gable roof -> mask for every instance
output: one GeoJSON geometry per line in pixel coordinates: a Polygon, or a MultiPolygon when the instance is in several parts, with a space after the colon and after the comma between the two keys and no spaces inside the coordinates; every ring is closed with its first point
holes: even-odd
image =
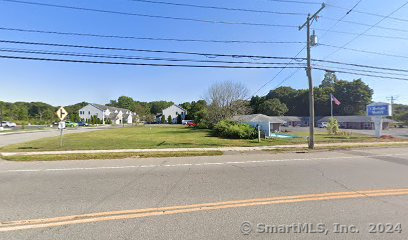
{"type": "Polygon", "coordinates": [[[91,103],[90,105],[91,105],[99,109],[99,110],[103,110],[104,111],[108,109],[110,110],[108,111],[114,112],[115,110],[122,111],[122,113],[126,113],[127,111],[131,112],[130,110],[122,108],[120,108],[109,106],[98,104],[91,103]]]}
{"type": "Polygon", "coordinates": [[[187,112],[187,110],[186,110],[179,105],[174,104],[170,106],[162,110],[162,111],[167,109],[173,106],[175,106],[183,111],[187,112]]]}
{"type": "Polygon", "coordinates": [[[286,123],[278,117],[273,116],[269,116],[261,114],[252,114],[250,115],[238,115],[233,117],[232,120],[242,122],[263,122],[280,123],[286,123]]]}

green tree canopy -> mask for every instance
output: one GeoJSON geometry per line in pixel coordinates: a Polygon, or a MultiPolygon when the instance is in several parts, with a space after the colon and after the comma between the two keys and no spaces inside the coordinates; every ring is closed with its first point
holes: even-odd
{"type": "Polygon", "coordinates": [[[283,116],[288,110],[288,109],[284,103],[281,103],[279,99],[275,98],[271,99],[269,99],[265,101],[259,105],[259,113],[261,113],[270,116],[283,116]]]}

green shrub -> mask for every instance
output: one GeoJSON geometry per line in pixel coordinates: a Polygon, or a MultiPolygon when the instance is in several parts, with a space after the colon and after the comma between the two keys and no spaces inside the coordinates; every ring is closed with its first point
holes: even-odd
{"type": "Polygon", "coordinates": [[[253,139],[257,137],[257,133],[256,129],[251,126],[247,124],[242,124],[230,121],[223,120],[214,126],[214,131],[217,136],[229,138],[240,139],[253,139]]]}
{"type": "Polygon", "coordinates": [[[334,135],[338,135],[340,131],[339,126],[339,124],[337,120],[338,119],[332,118],[331,117],[327,125],[327,130],[329,134],[334,135]]]}

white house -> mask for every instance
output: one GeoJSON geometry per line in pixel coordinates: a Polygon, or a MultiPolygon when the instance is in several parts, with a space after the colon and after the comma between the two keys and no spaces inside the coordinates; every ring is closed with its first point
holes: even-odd
{"type": "Polygon", "coordinates": [[[162,113],[157,115],[156,117],[156,121],[157,123],[161,123],[161,119],[164,114],[166,121],[167,124],[168,116],[171,116],[172,122],[173,123],[177,123],[177,119],[179,115],[181,116],[181,120],[185,120],[187,113],[187,111],[178,105],[173,104],[173,105],[167,108],[162,110],[162,113]]]}
{"type": "Polygon", "coordinates": [[[105,123],[107,119],[111,120],[113,125],[114,124],[132,124],[135,113],[134,113],[127,109],[113,107],[97,104],[89,104],[79,110],[79,114],[80,118],[86,120],[90,120],[91,116],[95,116],[100,119],[103,123],[105,123]]]}
{"type": "Polygon", "coordinates": [[[232,120],[235,121],[242,123],[248,124],[256,128],[259,126],[261,131],[264,132],[264,133],[266,137],[270,137],[275,131],[280,131],[280,126],[285,122],[279,118],[278,117],[274,117],[268,116],[261,114],[253,114],[251,115],[242,115],[234,116],[232,120]]]}

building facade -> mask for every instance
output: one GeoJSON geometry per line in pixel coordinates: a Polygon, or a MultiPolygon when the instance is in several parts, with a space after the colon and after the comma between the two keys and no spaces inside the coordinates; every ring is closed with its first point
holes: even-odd
{"type": "Polygon", "coordinates": [[[136,113],[134,113],[131,111],[127,109],[113,107],[97,104],[89,104],[79,110],[79,115],[81,119],[86,120],[90,120],[92,116],[93,116],[99,119],[105,124],[108,120],[114,124],[132,124],[133,122],[134,117],[136,117],[136,113]]]}
{"type": "Polygon", "coordinates": [[[173,124],[177,123],[179,115],[181,118],[181,120],[185,120],[187,113],[187,111],[178,105],[173,104],[173,105],[167,108],[162,110],[162,113],[157,115],[156,118],[156,123],[161,123],[162,116],[164,116],[166,123],[167,123],[169,116],[171,117],[172,121],[173,124]]]}

